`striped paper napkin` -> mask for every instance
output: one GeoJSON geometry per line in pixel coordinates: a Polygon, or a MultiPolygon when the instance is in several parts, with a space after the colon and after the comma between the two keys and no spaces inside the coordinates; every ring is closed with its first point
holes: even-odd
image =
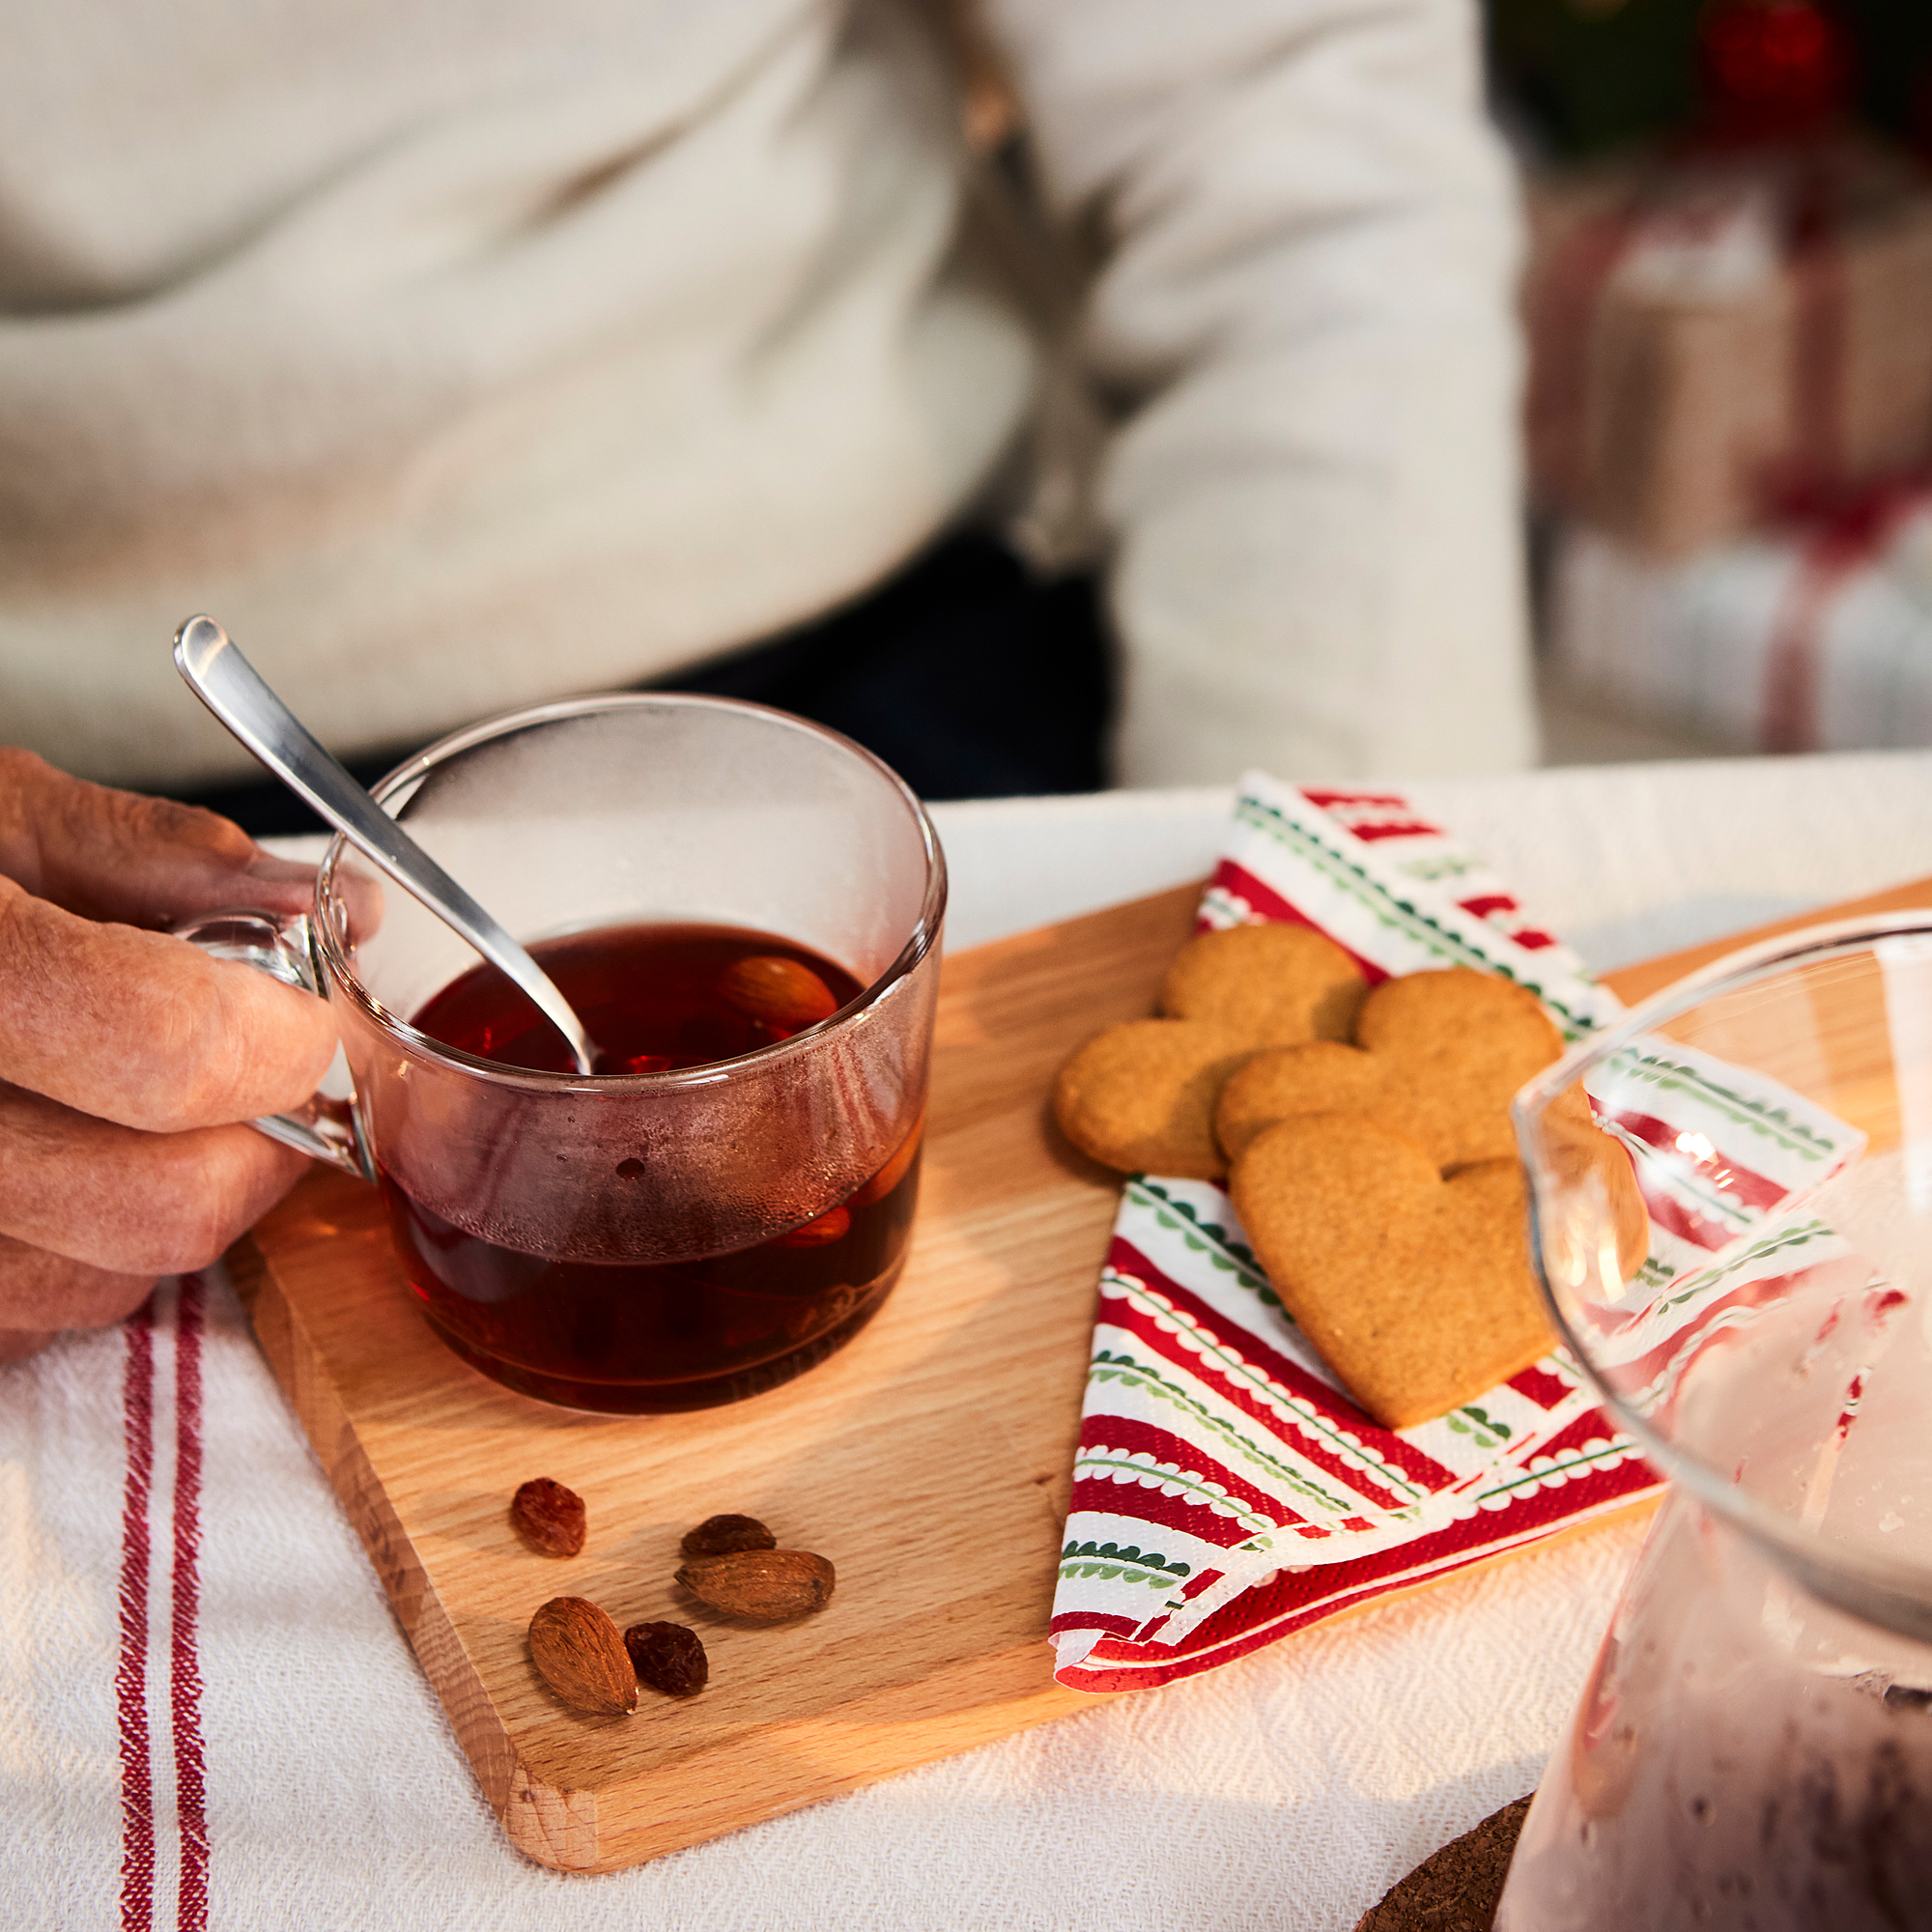
{"type": "MultiPolygon", "coordinates": [[[[1151,1686],[1197,1673],[1329,1616],[1589,1520],[1655,1492],[1662,1484],[1560,1350],[1444,1417],[1397,1433],[1358,1409],[1285,1313],[1251,1252],[1225,1190],[1214,1184],[1137,1174],[1126,1180],[1104,1270],[1051,1631],[1060,1682],[1098,1691],[1151,1686]]],[[[1457,964],[1500,974],[1533,990],[1569,1041],[1597,1031],[1622,1010],[1573,953],[1528,919],[1503,882],[1394,791],[1296,788],[1252,774],[1241,782],[1229,844],[1200,908],[1202,928],[1278,920],[1313,925],[1352,953],[1370,980],[1457,964]]],[[[1793,1207],[1859,1153],[1859,1138],[1792,1093],[1760,1081],[1744,1093],[1734,1071],[1666,1041],[1634,1044],[1590,1083],[1600,1122],[1648,1154],[1639,1175],[1653,1222],[1650,1256],[1636,1284],[1660,1313],[1659,1360],[1681,1359],[1686,1337],[1736,1317],[1794,1236],[1793,1207]]]]}

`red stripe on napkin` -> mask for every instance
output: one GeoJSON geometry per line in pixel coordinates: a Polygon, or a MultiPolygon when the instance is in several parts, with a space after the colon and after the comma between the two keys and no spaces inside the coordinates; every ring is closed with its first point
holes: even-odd
{"type": "MultiPolygon", "coordinates": [[[[1454,1473],[1399,1435],[1383,1430],[1345,1393],[1330,1386],[1244,1328],[1240,1334],[1240,1347],[1246,1357],[1290,1392],[1330,1406],[1338,1421],[1348,1422],[1355,1432],[1367,1431],[1378,1436],[1378,1448],[1385,1460],[1418,1482],[1435,1488],[1451,1479],[1454,1473]]],[[[1156,1286],[1162,1294],[1202,1323],[1210,1334],[1218,1334],[1220,1318],[1190,1291],[1172,1280],[1123,1238],[1116,1235],[1110,1249],[1108,1266],[1156,1286]]]]}
{"type": "MultiPolygon", "coordinates": [[[[1222,1333],[1222,1317],[1196,1293],[1171,1278],[1130,1242],[1117,1235],[1111,1244],[1107,1267],[1157,1293],[1179,1315],[1196,1324],[1205,1340],[1237,1348],[1241,1357],[1293,1396],[1334,1403],[1347,1418],[1372,1430],[1376,1426],[1350,1400],[1246,1329],[1237,1330],[1235,1342],[1222,1333]]],[[[1105,1318],[1109,1325],[1131,1330],[1169,1358],[1184,1362],[1195,1374],[1214,1376],[1225,1393],[1254,1413],[1253,1398],[1230,1384],[1225,1372],[1160,1326],[1155,1317],[1130,1305],[1108,1308],[1105,1318]]],[[[1440,1474],[1437,1465],[1424,1458],[1426,1471],[1440,1474]]]]}
{"type": "Polygon", "coordinates": [[[1360,807],[1409,810],[1408,801],[1400,794],[1349,791],[1304,786],[1299,788],[1303,797],[1321,809],[1332,811],[1338,808],[1360,807]]]}
{"type": "Polygon", "coordinates": [[[1244,901],[1264,922],[1298,924],[1321,932],[1353,959],[1371,986],[1389,977],[1386,971],[1351,950],[1334,934],[1328,932],[1257,876],[1235,862],[1223,859],[1217,866],[1208,890],[1218,890],[1244,901]]]}
{"type": "MultiPolygon", "coordinates": [[[[1635,1454],[1622,1453],[1615,1467],[1572,1476],[1561,1486],[1520,1498],[1507,1505],[1505,1524],[1492,1512],[1481,1509],[1429,1536],[1342,1564],[1282,1572],[1231,1601],[1175,1648],[1150,1643],[1130,1646],[1116,1633],[1102,1638],[1081,1663],[1057,1672],[1061,1682],[1097,1692],[1151,1688],[1228,1662],[1299,1630],[1395,1591],[1409,1589],[1540,1539],[1558,1523],[1568,1528],[1628,1505],[1662,1487],[1660,1478],[1635,1454]]],[[[1609,1437],[1615,1435],[1601,1410],[1579,1422],[1581,1432],[1609,1437]]]]}
{"type": "MultiPolygon", "coordinates": [[[[1790,1188],[1734,1163],[1695,1161],[1713,1188],[1735,1197],[1744,1207],[1769,1211],[1790,1199],[1790,1188]]],[[[1617,1112],[1610,1117],[1620,1129],[1654,1149],[1670,1153],[1685,1153],[1681,1130],[1657,1118],[1634,1112],[1617,1112]]]]}
{"type": "MultiPolygon", "coordinates": [[[[1211,1483],[1226,1492],[1230,1501],[1246,1506],[1271,1523],[1296,1524],[1304,1520],[1286,1505],[1251,1484],[1182,1436],[1129,1417],[1108,1416],[1098,1433],[1103,1439],[1092,1446],[1083,1441],[1079,1453],[1084,1457],[1098,1449],[1118,1451],[1127,1456],[1145,1455],[1211,1483]]],[[[1157,1467],[1145,1468],[1144,1485],[1155,1489],[1172,1478],[1157,1467]]],[[[1235,1540],[1244,1540],[1249,1531],[1235,1540]]]]}
{"type": "Polygon", "coordinates": [[[151,1299],[125,1322],[124,1428],[128,1463],[124,1495],[122,1566],[120,1583],[120,1650],[115,1681],[122,1784],[123,1842],[121,1921],[125,1932],[147,1932],[152,1923],[155,1853],[150,1738],[146,1703],[146,1667],[149,1634],[149,1504],[154,1454],[154,1319],[151,1299]]]}
{"type": "Polygon", "coordinates": [[[1421,837],[1440,837],[1436,827],[1421,821],[1351,824],[1350,828],[1357,838],[1365,842],[1373,842],[1395,838],[1421,837]]]}
{"type": "Polygon", "coordinates": [[[178,1932],[205,1932],[207,1921],[209,1843],[206,1818],[204,1747],[200,1716],[201,1682],[197,1639],[198,1604],[199,1509],[202,1458],[202,1406],[201,1371],[206,1285],[198,1274],[181,1279],[177,1314],[177,1468],[174,1502],[173,1548],[174,1566],[170,1678],[181,1860],[178,1932]]]}
{"type": "Polygon", "coordinates": [[[1129,1639],[1143,1625],[1137,1619],[1105,1612],[1060,1615],[1050,1624],[1050,1634],[1068,1630],[1088,1631],[1097,1628],[1122,1639],[1129,1639]]]}
{"type": "Polygon", "coordinates": [[[1538,1366],[1533,1365],[1509,1380],[1508,1386],[1547,1411],[1556,1408],[1571,1394],[1571,1386],[1562,1379],[1538,1366]]]}
{"type": "MultiPolygon", "coordinates": [[[[1686,1359],[1703,1348],[1714,1329],[1725,1324],[1725,1320],[1789,1299],[1793,1293],[1792,1283],[1804,1275],[1841,1264],[1828,1263],[1766,1278],[1746,1282],[1700,1308],[1694,1317],[1639,1358],[1619,1364],[1618,1374],[1632,1384],[1657,1382],[1677,1359],[1686,1359]]],[[[1869,1272],[1869,1264],[1854,1263],[1854,1266],[1869,1272]]],[[[1828,1326],[1836,1320],[1835,1312],[1828,1320],[1828,1326]]]]}
{"type": "MultiPolygon", "coordinates": [[[[1238,1548],[1253,1533],[1233,1517],[1213,1517],[1201,1502],[1186,1496],[1171,1496],[1139,1489],[1130,1511],[1135,1520],[1179,1530],[1225,1548],[1238,1548]]],[[[1070,1492],[1069,1513],[1118,1514],[1120,1484],[1102,1476],[1083,1476],[1075,1480],[1070,1492]]]]}
{"type": "MultiPolygon", "coordinates": [[[[1315,1432],[1285,1416],[1208,1356],[1189,1349],[1162,1329],[1154,1317],[1132,1307],[1107,1314],[1109,1325],[1124,1329],[1166,1355],[1179,1353],[1192,1373],[1230,1404],[1278,1435],[1286,1428],[1295,1428],[1300,1454],[1361,1498],[1386,1509],[1400,1508],[1415,1498],[1398,1497],[1372,1474],[1329,1450],[1315,1432]]],[[[1371,1435],[1405,1473],[1433,1491],[1453,1479],[1451,1471],[1378,1426],[1349,1399],[1246,1331],[1237,1340],[1243,1358],[1290,1396],[1326,1406],[1355,1434],[1371,1435]]],[[[1159,1272],[1128,1243],[1116,1236],[1109,1265],[1156,1289],[1178,1313],[1191,1317],[1208,1339],[1217,1339],[1218,1314],[1193,1293],[1159,1272]]]]}
{"type": "Polygon", "coordinates": [[[1323,788],[1300,788],[1301,797],[1331,816],[1356,838],[1367,843],[1393,838],[1420,837],[1437,838],[1445,837],[1440,828],[1420,818],[1411,803],[1398,795],[1382,793],[1353,793],[1323,788]]]}
{"type": "Polygon", "coordinates": [[[1558,1433],[1545,1447],[1542,1455],[1552,1458],[1583,1449],[1594,1440],[1601,1440],[1608,1434],[1614,1433],[1605,1411],[1599,1408],[1580,1416],[1569,1427],[1558,1433]]]}
{"type": "Polygon", "coordinates": [[[1736,1232],[1724,1224],[1701,1215],[1661,1187],[1646,1186],[1639,1176],[1639,1191],[1653,1224],[1691,1245],[1712,1253],[1724,1249],[1736,1232]]]}

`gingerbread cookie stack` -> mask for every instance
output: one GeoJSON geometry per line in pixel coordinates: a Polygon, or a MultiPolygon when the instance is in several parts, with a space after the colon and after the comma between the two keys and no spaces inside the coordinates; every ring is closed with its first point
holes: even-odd
{"type": "MultiPolygon", "coordinates": [[[[1405,1428],[1447,1411],[1528,1367],[1553,1345],[1527,1250],[1526,1189],[1507,1111],[1515,1092],[1562,1053],[1562,1037],[1531,992],[1498,977],[1457,967],[1387,980],[1370,991],[1355,961],[1319,932],[1268,923],[1200,934],[1181,950],[1161,989],[1162,1017],[1113,1027],[1083,1045],[1060,1071],[1055,1113],[1071,1142],[1109,1167],[1227,1182],[1237,1213],[1281,1302],[1358,1403],[1384,1427],[1405,1428]]],[[[1576,1129],[1569,1157],[1596,1172],[1615,1202],[1620,1260],[1627,1276],[1643,1261],[1648,1220],[1624,1150],[1595,1127],[1579,1088],[1564,1100],[1576,1129]]]]}

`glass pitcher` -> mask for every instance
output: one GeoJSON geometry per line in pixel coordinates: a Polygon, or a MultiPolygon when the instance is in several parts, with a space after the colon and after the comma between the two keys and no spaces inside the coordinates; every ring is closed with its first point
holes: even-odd
{"type": "Polygon", "coordinates": [[[1563,1341],[1672,1487],[1625,1590],[1577,1710],[1551,1758],[1523,1829],[1495,1923],[1501,1932],[1672,1927],[1932,1927],[1932,911],[1815,927],[1731,956],[1651,1000],[1523,1089],[1515,1117],[1531,1185],[1533,1250],[1563,1341]],[[1600,1123],[1624,1144],[1651,1220],[1650,1254],[1633,1279],[1617,1266],[1615,1188],[1572,1151],[1579,1082],[1600,1123]]]}

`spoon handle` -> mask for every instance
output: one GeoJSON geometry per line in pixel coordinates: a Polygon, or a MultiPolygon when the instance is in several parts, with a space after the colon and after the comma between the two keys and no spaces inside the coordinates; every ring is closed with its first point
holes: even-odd
{"type": "Polygon", "coordinates": [[[392,819],[289,710],[217,624],[203,614],[187,619],[176,636],[174,655],[180,673],[211,712],[268,768],[388,875],[515,982],[561,1033],[582,1074],[591,1073],[593,1051],[584,1029],[564,996],[523,947],[392,819]]]}

